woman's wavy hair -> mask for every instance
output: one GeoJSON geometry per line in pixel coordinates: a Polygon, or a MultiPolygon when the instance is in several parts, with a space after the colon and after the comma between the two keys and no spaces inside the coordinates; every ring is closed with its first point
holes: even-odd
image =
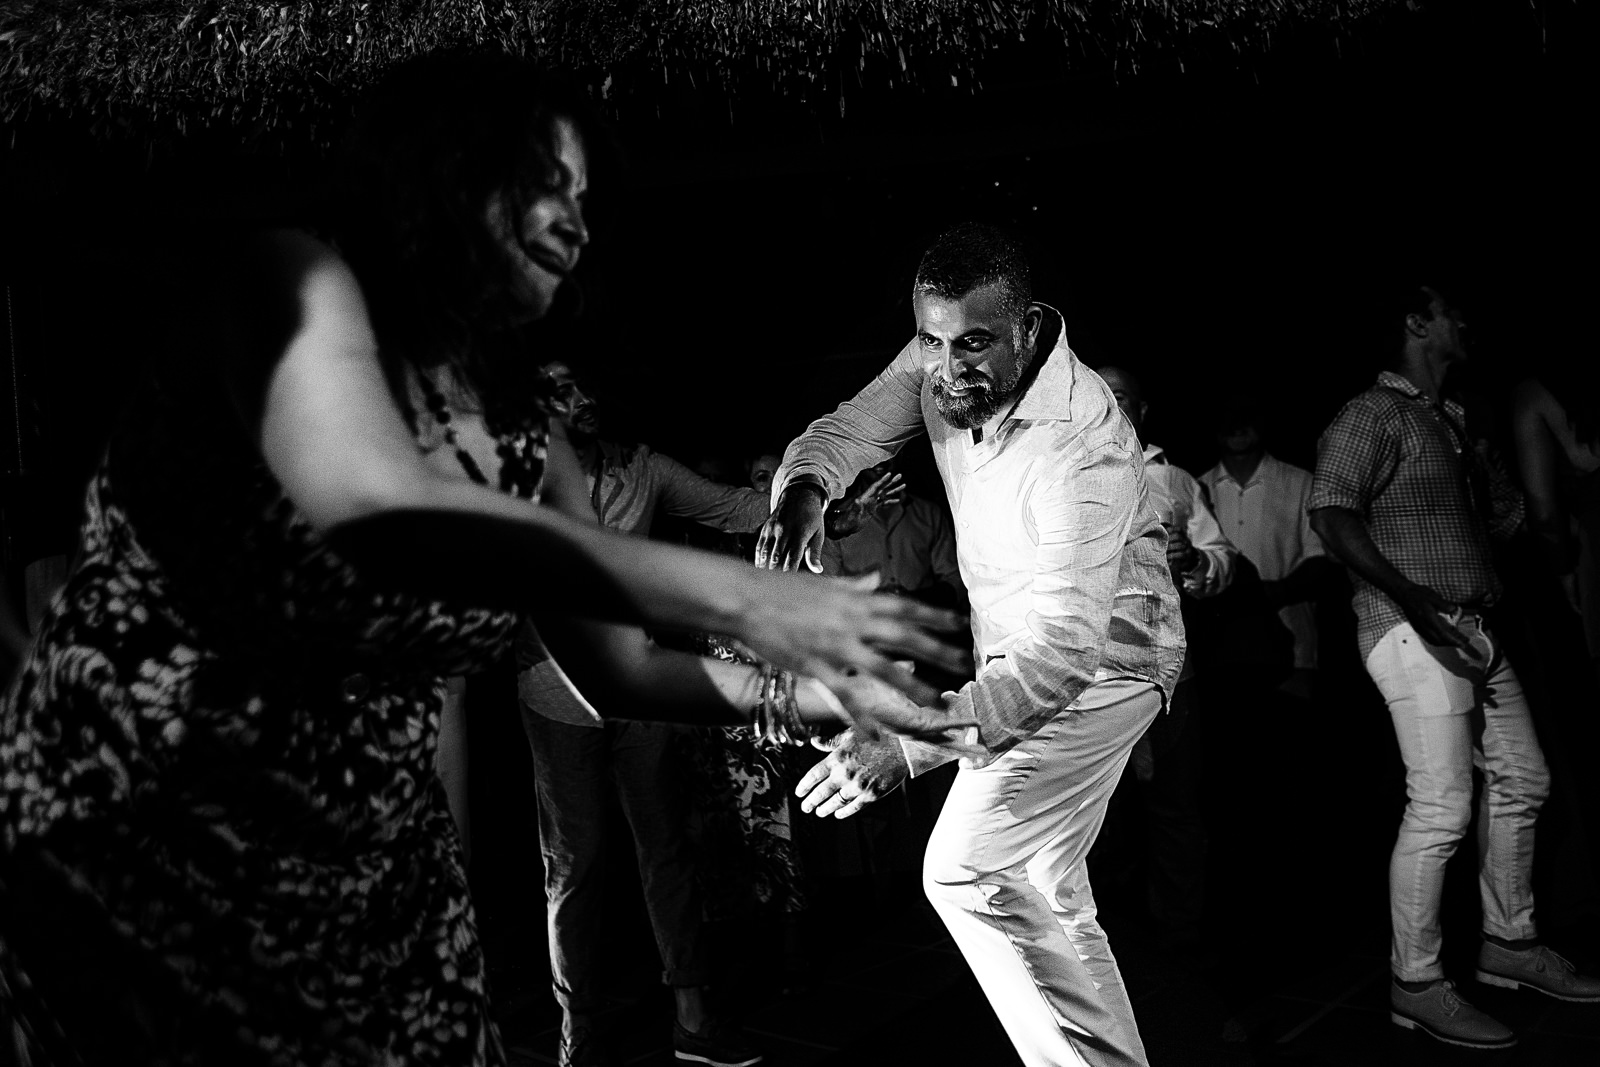
{"type": "Polygon", "coordinates": [[[385,75],[361,101],[342,145],[327,229],[362,284],[390,385],[400,397],[405,365],[428,371],[448,365],[458,386],[480,403],[491,425],[504,428],[524,422],[543,402],[542,379],[518,327],[523,311],[511,297],[514,266],[492,236],[484,215],[490,196],[502,192],[515,219],[539,196],[559,187],[565,175],[556,153],[557,121],[571,121],[591,158],[610,142],[589,99],[528,61],[499,53],[450,52],[428,55],[402,63],[385,75]]]}

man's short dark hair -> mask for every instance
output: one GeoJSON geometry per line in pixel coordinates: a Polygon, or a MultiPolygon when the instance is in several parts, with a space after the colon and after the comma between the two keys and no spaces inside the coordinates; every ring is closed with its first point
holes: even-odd
{"type": "Polygon", "coordinates": [[[1425,320],[1432,319],[1432,302],[1436,296],[1450,303],[1449,290],[1437,284],[1408,281],[1392,283],[1380,289],[1372,309],[1372,320],[1376,336],[1380,339],[1385,351],[1392,354],[1405,344],[1407,318],[1414,313],[1425,320]]]}
{"type": "Polygon", "coordinates": [[[1030,267],[1026,255],[1019,241],[998,228],[975,222],[965,222],[941,235],[925,253],[916,273],[914,291],[956,301],[978,288],[999,282],[1006,312],[1014,319],[1020,318],[1032,302],[1030,267]]]}
{"type": "Polygon", "coordinates": [[[1261,397],[1253,393],[1247,393],[1228,398],[1214,408],[1213,429],[1218,435],[1230,433],[1248,426],[1264,436],[1266,427],[1264,413],[1266,406],[1261,397]]]}

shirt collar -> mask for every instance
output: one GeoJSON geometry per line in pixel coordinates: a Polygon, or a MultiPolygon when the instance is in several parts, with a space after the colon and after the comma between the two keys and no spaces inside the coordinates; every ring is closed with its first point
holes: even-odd
{"type": "Polygon", "coordinates": [[[1378,375],[1376,383],[1379,387],[1392,389],[1412,398],[1426,401],[1430,400],[1417,386],[1404,376],[1394,371],[1384,370],[1378,375]]]}
{"type": "Polygon", "coordinates": [[[1390,389],[1427,405],[1441,408],[1453,417],[1460,419],[1464,417],[1464,408],[1458,401],[1451,399],[1442,399],[1435,401],[1429,397],[1404,375],[1386,369],[1379,374],[1376,383],[1378,387],[1390,389]]]}
{"type": "Polygon", "coordinates": [[[1151,444],[1144,446],[1143,453],[1143,457],[1145,464],[1157,463],[1164,464],[1170,462],[1165,458],[1164,449],[1159,446],[1151,444]]]}
{"type": "MultiPolygon", "coordinates": [[[[1014,400],[1008,415],[1017,419],[1070,421],[1073,386],[1079,362],[1069,347],[1063,322],[1054,346],[1050,351],[1035,357],[1042,360],[1032,381],[1021,395],[1014,400]]],[[[1061,314],[1048,305],[1038,305],[1060,322],[1061,314]]],[[[991,428],[985,427],[986,437],[991,428]]]]}
{"type": "Polygon", "coordinates": [[[1259,484],[1264,481],[1270,472],[1271,468],[1279,462],[1271,453],[1263,453],[1262,457],[1247,480],[1242,484],[1235,478],[1225,463],[1219,461],[1215,468],[1218,472],[1218,480],[1231,483],[1242,489],[1259,484]]]}
{"type": "Polygon", "coordinates": [[[1011,414],[1016,407],[1020,398],[1014,395],[1008,399],[990,420],[981,427],[983,440],[993,440],[1003,423],[1011,414]]]}

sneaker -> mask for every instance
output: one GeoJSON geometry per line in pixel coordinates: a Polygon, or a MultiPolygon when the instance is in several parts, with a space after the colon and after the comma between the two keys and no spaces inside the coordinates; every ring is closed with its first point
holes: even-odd
{"type": "Polygon", "coordinates": [[[1563,1001],[1587,1003],[1600,1002],[1600,980],[1579,974],[1570,962],[1543,944],[1519,951],[1485,941],[1480,951],[1476,976],[1480,983],[1511,989],[1525,987],[1563,1001]]]}
{"type": "Polygon", "coordinates": [[[1437,1040],[1459,1046],[1482,1049],[1506,1048],[1516,1044],[1517,1039],[1510,1029],[1466,1002],[1456,991],[1453,982],[1441,981],[1418,993],[1411,993],[1391,982],[1391,1021],[1405,1029],[1419,1029],[1437,1040]]]}
{"type": "Polygon", "coordinates": [[[616,1067],[616,1060],[595,1031],[587,1027],[580,1027],[568,1038],[564,1037],[561,1041],[557,1060],[559,1067],[616,1067]]]}
{"type": "Polygon", "coordinates": [[[678,1023],[674,1022],[674,1046],[676,1059],[707,1064],[713,1067],[747,1067],[762,1061],[764,1055],[753,1047],[738,1028],[720,1019],[712,1018],[699,1030],[691,1032],[678,1023]]]}

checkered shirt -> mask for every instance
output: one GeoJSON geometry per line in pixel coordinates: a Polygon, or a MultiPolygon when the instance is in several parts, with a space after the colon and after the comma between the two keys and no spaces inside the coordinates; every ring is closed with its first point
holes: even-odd
{"type": "MultiPolygon", "coordinates": [[[[1403,376],[1385,370],[1373,386],[1350,401],[1321,436],[1308,511],[1330,506],[1347,508],[1360,514],[1377,549],[1401,574],[1456,603],[1474,607],[1491,605],[1503,592],[1491,558],[1490,532],[1508,535],[1522,520],[1522,501],[1501,470],[1481,457],[1467,436],[1464,409],[1453,400],[1436,405],[1403,376]]],[[[1402,610],[1386,593],[1352,572],[1360,649],[1363,660],[1386,632],[1405,619],[1402,610]]]]}

